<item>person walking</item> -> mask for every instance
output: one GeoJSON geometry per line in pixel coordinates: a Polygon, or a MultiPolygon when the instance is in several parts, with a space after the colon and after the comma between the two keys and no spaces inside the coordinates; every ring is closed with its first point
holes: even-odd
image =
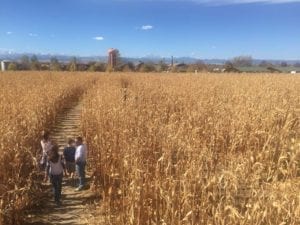
{"type": "Polygon", "coordinates": [[[43,131],[42,134],[42,138],[41,142],[42,152],[40,163],[40,167],[42,171],[43,170],[46,168],[48,153],[51,149],[53,146],[52,142],[50,138],[50,133],[47,131],[43,131]]]}
{"type": "Polygon", "coordinates": [[[75,154],[76,150],[75,146],[75,142],[74,140],[70,138],[68,141],[68,146],[64,148],[64,149],[63,153],[66,165],[66,169],[68,174],[66,174],[72,178],[72,179],[74,178],[75,168],[75,154]]]}
{"type": "Polygon", "coordinates": [[[62,181],[63,177],[63,171],[66,174],[65,166],[63,162],[62,157],[59,153],[59,149],[57,145],[54,145],[51,149],[48,154],[48,160],[46,168],[45,179],[46,181],[50,176],[50,180],[51,182],[53,187],[54,199],[57,206],[60,206],[61,204],[62,181]]]}
{"type": "Polygon", "coordinates": [[[85,185],[85,172],[87,153],[87,148],[85,144],[83,144],[83,141],[82,137],[78,137],[75,139],[76,149],[75,156],[76,170],[77,174],[79,177],[79,185],[77,189],[75,190],[79,191],[83,189],[85,185]]]}

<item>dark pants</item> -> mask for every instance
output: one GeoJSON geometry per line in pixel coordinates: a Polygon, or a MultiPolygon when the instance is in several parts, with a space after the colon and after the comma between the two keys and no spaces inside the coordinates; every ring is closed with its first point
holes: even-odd
{"type": "Polygon", "coordinates": [[[61,175],[50,175],[50,179],[53,186],[53,189],[55,202],[59,202],[61,198],[62,186],[62,184],[63,174],[59,174],[61,175]]]}
{"type": "Polygon", "coordinates": [[[79,187],[83,187],[85,184],[85,170],[86,162],[77,162],[76,165],[76,171],[79,177],[79,187]]]}

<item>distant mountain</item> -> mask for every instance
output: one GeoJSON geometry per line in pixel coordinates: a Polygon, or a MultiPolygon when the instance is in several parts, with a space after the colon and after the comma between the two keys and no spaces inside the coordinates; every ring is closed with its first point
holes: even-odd
{"type": "MultiPolygon", "coordinates": [[[[75,56],[68,55],[50,54],[44,54],[22,53],[17,53],[1,51],[0,54],[0,60],[7,60],[16,61],[20,60],[23,55],[26,55],[30,57],[33,55],[36,55],[40,61],[49,61],[52,57],[56,57],[60,62],[66,63],[70,61],[74,57],[75,57],[80,61],[85,63],[92,61],[96,61],[107,62],[107,56],[75,56]]],[[[122,57],[123,62],[131,62],[135,63],[142,62],[149,62],[156,63],[163,62],[169,64],[171,63],[171,58],[167,58],[156,56],[147,56],[143,57],[139,57],[135,58],[131,57],[122,57]]],[[[228,60],[224,59],[201,59],[190,57],[174,57],[174,63],[184,63],[188,64],[195,63],[198,61],[201,61],[207,64],[215,64],[222,65],[228,60]]],[[[270,59],[268,60],[264,60],[274,64],[279,64],[284,61],[290,64],[300,63],[300,60],[274,60],[270,59]]],[[[257,65],[265,59],[253,59],[253,63],[257,65]]]]}
{"type": "Polygon", "coordinates": [[[0,60],[7,60],[16,61],[20,60],[22,56],[26,55],[30,57],[34,55],[36,55],[39,60],[43,62],[44,61],[51,61],[49,60],[53,57],[55,57],[61,62],[69,62],[72,58],[76,57],[79,61],[85,62],[94,61],[107,61],[107,57],[101,56],[92,56],[88,57],[74,56],[69,55],[49,54],[43,54],[23,53],[14,53],[0,52],[0,60]]]}
{"type": "MultiPolygon", "coordinates": [[[[131,62],[136,63],[140,62],[149,63],[158,63],[162,62],[167,64],[171,64],[172,60],[171,57],[150,57],[147,56],[143,57],[138,57],[140,58],[134,57],[136,58],[130,57],[122,57],[122,60],[125,62],[131,62]]],[[[181,63],[190,64],[195,63],[201,61],[208,64],[223,64],[228,60],[222,59],[203,59],[188,57],[174,57],[173,60],[174,63],[181,63]]]]}

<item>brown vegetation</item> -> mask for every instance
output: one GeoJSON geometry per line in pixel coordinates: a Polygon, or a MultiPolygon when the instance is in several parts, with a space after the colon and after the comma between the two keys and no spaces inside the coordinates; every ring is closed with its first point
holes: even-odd
{"type": "Polygon", "coordinates": [[[82,119],[83,130],[90,150],[90,163],[94,168],[95,185],[102,190],[104,199],[101,204],[107,215],[105,224],[174,224],[221,224],[284,224],[297,225],[300,220],[299,177],[300,127],[299,123],[300,113],[299,109],[300,79],[293,76],[257,75],[253,76],[221,75],[211,75],[201,74],[200,76],[156,75],[124,76],[102,77],[97,85],[85,95],[85,106],[82,119]]]}
{"type": "Polygon", "coordinates": [[[39,158],[37,157],[40,148],[39,143],[39,136],[42,130],[51,126],[55,121],[56,115],[67,102],[74,98],[78,98],[91,82],[95,80],[95,76],[86,74],[50,73],[27,72],[9,73],[0,73],[0,82],[1,86],[0,93],[0,195],[0,225],[21,224],[22,210],[35,202],[40,197],[39,190],[39,186],[40,180],[36,168],[39,158]]]}
{"type": "MultiPolygon", "coordinates": [[[[300,104],[299,77],[286,75],[218,75],[208,74],[190,75],[160,74],[113,75],[96,77],[100,80],[95,83],[95,77],[87,73],[76,74],[66,73],[2,73],[0,77],[0,129],[0,225],[21,224],[22,210],[36,202],[40,196],[40,182],[36,168],[40,132],[54,123],[57,114],[67,102],[85,92],[82,120],[82,129],[89,148],[89,164],[93,170],[93,187],[103,192],[102,211],[98,214],[105,214],[105,224],[176,224],[246,224],[284,224],[297,225],[300,220],[299,178],[300,172],[300,104]],[[96,84],[90,89],[91,83],[96,84]]],[[[97,220],[89,222],[97,224],[97,220]]]]}

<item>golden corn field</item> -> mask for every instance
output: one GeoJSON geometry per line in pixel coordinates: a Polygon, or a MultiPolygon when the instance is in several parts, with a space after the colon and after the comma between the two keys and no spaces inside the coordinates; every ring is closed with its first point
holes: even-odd
{"type": "Polygon", "coordinates": [[[62,107],[64,105],[73,98],[77,98],[88,88],[86,87],[96,79],[94,75],[71,74],[65,73],[58,74],[26,72],[22,73],[0,73],[0,83],[1,87],[0,92],[0,193],[0,225],[18,224],[22,216],[22,211],[40,197],[39,192],[39,183],[42,181],[38,177],[36,170],[37,156],[40,150],[39,144],[41,131],[46,128],[49,128],[55,120],[56,115],[62,107]]]}
{"type": "MultiPolygon", "coordinates": [[[[86,93],[82,118],[82,126],[90,151],[90,164],[94,167],[94,185],[102,191],[103,201],[98,208],[98,212],[105,212],[105,224],[151,224],[172,225],[187,224],[196,225],[255,224],[259,225],[272,224],[300,225],[300,78],[288,75],[222,75],[202,74],[198,76],[184,75],[139,75],[131,76],[107,76],[100,79],[97,85],[86,93]]],[[[100,224],[99,219],[92,219],[89,224],[100,224]]]]}
{"type": "Polygon", "coordinates": [[[82,131],[89,150],[89,168],[93,172],[91,188],[103,196],[97,207],[92,207],[94,217],[89,219],[89,224],[140,225],[242,225],[263,224],[298,225],[300,220],[300,78],[296,76],[263,74],[254,75],[214,74],[182,75],[168,74],[126,74],[92,75],[88,73],[28,73],[0,73],[0,129],[0,225],[20,224],[23,210],[29,207],[40,195],[40,179],[37,174],[36,163],[40,132],[46,128],[50,128],[61,108],[72,99],[82,97],[82,131]]]}

